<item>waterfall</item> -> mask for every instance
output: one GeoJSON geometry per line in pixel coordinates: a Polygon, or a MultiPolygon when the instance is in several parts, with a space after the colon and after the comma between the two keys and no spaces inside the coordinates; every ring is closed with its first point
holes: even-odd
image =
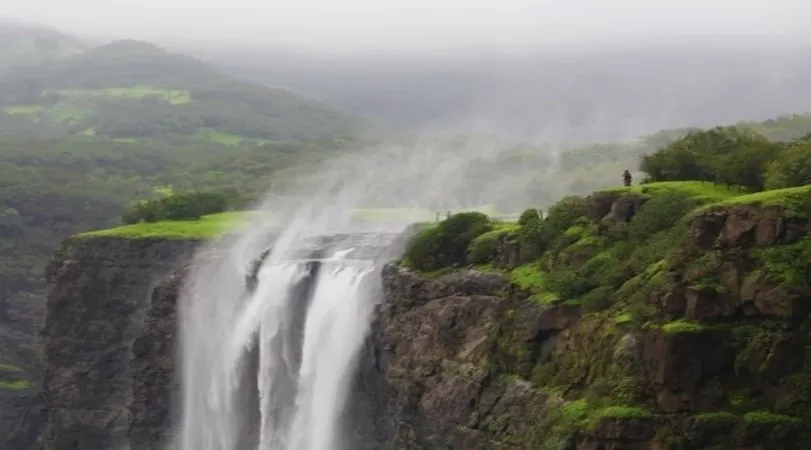
{"type": "Polygon", "coordinates": [[[249,267],[246,249],[257,249],[255,244],[246,243],[247,235],[222,244],[218,255],[202,261],[189,275],[181,301],[182,419],[174,447],[179,450],[342,450],[338,443],[342,441],[340,421],[354,372],[356,355],[365,338],[375,302],[374,285],[381,255],[393,236],[371,232],[364,242],[356,242],[359,236],[350,234],[326,244],[299,236],[282,236],[273,243],[273,249],[259,265],[253,290],[248,286],[245,267],[249,267]]]}

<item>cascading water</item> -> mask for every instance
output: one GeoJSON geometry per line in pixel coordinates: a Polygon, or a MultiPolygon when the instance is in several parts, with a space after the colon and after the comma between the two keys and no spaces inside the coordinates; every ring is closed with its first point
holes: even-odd
{"type": "Polygon", "coordinates": [[[175,447],[184,450],[338,450],[341,440],[339,423],[353,372],[355,355],[363,342],[376,298],[370,276],[379,268],[374,260],[397,235],[389,233],[368,233],[364,242],[358,242],[358,234],[335,238],[335,242],[320,245],[316,255],[312,250],[312,239],[282,234],[258,267],[255,286],[251,291],[245,272],[235,268],[251,266],[241,252],[256,245],[248,242],[252,236],[244,236],[225,245],[225,255],[205,257],[191,275],[182,302],[183,394],[184,398],[182,430],[175,447]]]}
{"type": "MultiPolygon", "coordinates": [[[[321,165],[308,165],[290,186],[276,187],[260,207],[256,222],[202,250],[186,280],[179,307],[182,405],[174,450],[353,450],[350,437],[341,435],[350,424],[357,439],[364,439],[364,426],[376,427],[379,408],[359,395],[359,408],[348,415],[343,411],[357,364],[355,360],[367,332],[373,307],[379,296],[374,292],[381,263],[399,255],[400,237],[410,222],[434,220],[436,212],[465,207],[471,199],[487,201],[479,192],[487,192],[494,180],[502,179],[514,183],[521,175],[516,169],[504,174],[485,174],[469,170],[470,161],[486,161],[498,152],[487,139],[443,150],[427,145],[377,147],[338,157],[325,158],[321,165]],[[383,206],[396,217],[381,222],[374,212],[358,220],[352,211],[383,206]],[[277,231],[272,239],[268,226],[277,231]]],[[[537,176],[539,167],[530,167],[528,171],[537,176]]],[[[386,440],[375,429],[375,439],[386,440]]]]}

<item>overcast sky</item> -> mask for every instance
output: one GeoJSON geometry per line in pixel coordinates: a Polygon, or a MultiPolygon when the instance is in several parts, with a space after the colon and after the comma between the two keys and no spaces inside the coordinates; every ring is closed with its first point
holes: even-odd
{"type": "Polygon", "coordinates": [[[171,39],[220,40],[224,42],[277,47],[296,47],[325,50],[396,49],[418,51],[456,48],[493,47],[504,49],[583,42],[603,42],[665,36],[701,36],[707,40],[745,34],[778,38],[794,35],[811,36],[811,0],[226,0],[0,0],[0,16],[55,26],[65,30],[87,34],[148,39],[171,39]]]}

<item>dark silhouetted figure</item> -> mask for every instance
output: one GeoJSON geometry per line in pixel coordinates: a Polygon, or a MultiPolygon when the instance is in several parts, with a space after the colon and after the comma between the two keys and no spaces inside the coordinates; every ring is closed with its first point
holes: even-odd
{"type": "Polygon", "coordinates": [[[623,180],[624,184],[626,187],[631,186],[632,182],[632,176],[630,172],[626,169],[623,174],[623,180]]]}

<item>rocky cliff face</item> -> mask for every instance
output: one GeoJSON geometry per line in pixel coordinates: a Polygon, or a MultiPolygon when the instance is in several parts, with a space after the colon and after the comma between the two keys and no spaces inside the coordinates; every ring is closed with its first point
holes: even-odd
{"type": "MultiPolygon", "coordinates": [[[[671,233],[650,217],[657,200],[631,193],[612,192],[589,198],[582,217],[548,244],[543,259],[520,266],[523,243],[499,238],[492,267],[458,268],[442,274],[421,274],[392,262],[382,269],[383,297],[361,356],[346,419],[350,431],[345,447],[360,450],[510,449],[613,450],[797,450],[811,447],[811,365],[808,275],[811,271],[811,214],[788,203],[773,205],[734,203],[694,210],[671,233]],[[543,283],[528,279],[540,273],[543,283]]],[[[43,397],[46,425],[39,444],[42,449],[152,449],[168,441],[174,391],[174,337],[177,294],[193,242],[95,239],[68,241],[49,270],[50,291],[45,336],[48,365],[43,397]]],[[[672,209],[673,198],[659,202],[672,209]]]]}
{"type": "Polygon", "coordinates": [[[178,278],[172,275],[180,262],[186,261],[197,242],[176,240],[105,238],[72,238],[64,244],[48,270],[49,289],[46,320],[43,331],[47,364],[42,397],[46,418],[37,447],[48,450],[77,449],[155,448],[160,437],[151,427],[167,420],[171,389],[172,371],[157,371],[170,361],[173,346],[175,290],[178,278]],[[160,343],[155,348],[145,343],[145,336],[160,337],[146,340],[160,343]]]}
{"type": "Polygon", "coordinates": [[[44,309],[40,298],[37,293],[19,291],[6,299],[0,319],[0,450],[13,450],[25,447],[25,443],[32,441],[32,435],[36,435],[36,429],[28,426],[38,421],[30,417],[36,414],[37,408],[31,406],[40,402],[38,398],[41,374],[44,370],[44,357],[40,340],[38,336],[33,335],[32,330],[40,330],[44,309]]]}
{"type": "MultiPolygon", "coordinates": [[[[811,446],[809,389],[811,378],[808,306],[811,298],[807,257],[811,233],[807,212],[787,210],[785,206],[734,204],[702,209],[688,217],[669,255],[621,283],[609,302],[559,301],[541,289],[522,289],[513,272],[460,270],[444,276],[422,274],[391,264],[384,271],[385,302],[378,311],[368,354],[375,356],[377,372],[367,368],[365,377],[378,377],[379,392],[384,392],[391,449],[565,449],[570,450],[803,449],[811,446]]],[[[538,270],[548,275],[572,265],[585,266],[613,242],[611,236],[627,228],[649,198],[616,193],[590,199],[587,210],[595,235],[605,237],[602,247],[588,251],[577,236],[552,249],[538,270]]],[[[579,221],[577,227],[589,227],[589,222],[579,221]]]]}

